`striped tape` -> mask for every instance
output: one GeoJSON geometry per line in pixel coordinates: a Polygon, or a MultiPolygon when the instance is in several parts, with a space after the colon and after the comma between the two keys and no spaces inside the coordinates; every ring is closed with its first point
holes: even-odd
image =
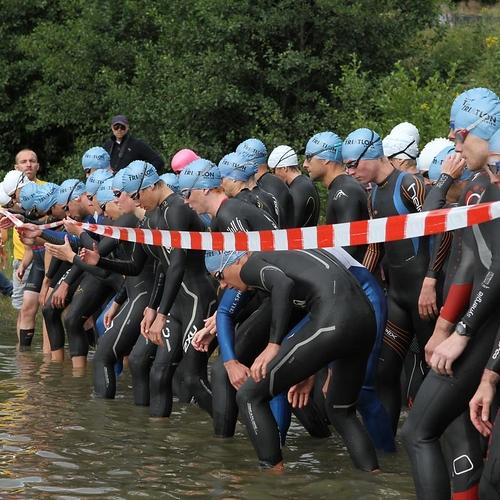
{"type": "Polygon", "coordinates": [[[120,240],[164,247],[203,250],[272,251],[352,246],[385,242],[436,234],[490,221],[500,217],[500,201],[389,217],[346,223],[303,228],[244,232],[199,232],[152,230],[83,223],[76,223],[88,231],[120,240]]]}

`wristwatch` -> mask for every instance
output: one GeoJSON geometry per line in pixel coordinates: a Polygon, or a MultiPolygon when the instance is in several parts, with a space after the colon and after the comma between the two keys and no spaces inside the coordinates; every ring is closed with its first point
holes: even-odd
{"type": "Polygon", "coordinates": [[[455,326],[455,331],[458,335],[468,337],[472,337],[472,334],[465,323],[461,321],[455,326]]]}

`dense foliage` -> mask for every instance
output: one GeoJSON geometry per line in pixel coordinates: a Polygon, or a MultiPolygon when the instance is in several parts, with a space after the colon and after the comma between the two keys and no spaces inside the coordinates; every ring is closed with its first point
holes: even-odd
{"type": "Polygon", "coordinates": [[[420,128],[423,141],[445,134],[449,107],[456,93],[472,85],[486,85],[499,91],[500,25],[489,20],[456,26],[441,22],[436,0],[352,0],[204,0],[156,2],[145,0],[102,1],[90,0],[4,0],[0,25],[2,72],[0,76],[0,159],[3,170],[11,167],[15,152],[25,145],[36,149],[46,170],[45,177],[56,181],[68,175],[80,173],[80,157],[86,148],[102,143],[109,132],[109,117],[120,112],[129,115],[133,134],[148,141],[168,159],[178,148],[191,147],[215,161],[249,135],[261,137],[270,147],[286,142],[301,150],[311,133],[330,128],[343,136],[356,126],[373,126],[384,135],[399,121],[411,120],[420,128]]]}

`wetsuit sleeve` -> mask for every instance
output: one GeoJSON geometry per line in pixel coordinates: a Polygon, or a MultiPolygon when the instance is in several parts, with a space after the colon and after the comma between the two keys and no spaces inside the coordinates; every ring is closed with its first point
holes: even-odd
{"type": "Polygon", "coordinates": [[[65,231],[59,231],[48,229],[42,230],[42,232],[40,237],[49,243],[61,245],[65,243],[65,237],[67,236],[70,244],[73,249],[78,248],[79,244],[79,237],[70,234],[65,231]]]}
{"type": "MultiPolygon", "coordinates": [[[[174,302],[182,283],[186,267],[187,259],[187,249],[172,248],[169,253],[166,248],[160,247],[159,257],[163,267],[166,270],[165,275],[165,285],[163,288],[162,298],[158,307],[158,312],[165,315],[169,312],[174,302]]],[[[166,225],[163,229],[174,228],[177,230],[190,230],[190,214],[184,204],[180,207],[171,207],[164,215],[166,225]]]]}
{"type": "Polygon", "coordinates": [[[61,260],[56,258],[57,257],[53,257],[50,262],[48,269],[45,275],[49,280],[52,280],[56,274],[62,262],[61,260]]]}
{"type": "Polygon", "coordinates": [[[439,274],[442,269],[450,250],[453,237],[452,233],[446,232],[431,237],[433,242],[433,248],[431,253],[429,265],[426,277],[437,279],[439,274]]]}
{"type": "Polygon", "coordinates": [[[250,294],[233,289],[225,289],[217,310],[216,318],[217,336],[221,355],[224,362],[237,359],[234,348],[234,318],[241,308],[248,300],[250,294]]]}
{"type": "MultiPolygon", "coordinates": [[[[74,264],[64,280],[69,286],[76,282],[84,271],[87,271],[100,278],[105,278],[109,276],[109,272],[106,271],[95,266],[91,266],[85,265],[79,258],[78,260],[83,266],[74,264]]],[[[98,251],[101,256],[109,255],[118,245],[119,241],[115,239],[107,237],[103,237],[98,244],[98,251]]],[[[81,233],[80,242],[82,245],[82,237],[87,236],[83,239],[91,246],[83,245],[87,248],[93,249],[93,244],[96,242],[86,233],[81,233]]]]}
{"type": "Polygon", "coordinates": [[[103,279],[107,278],[111,274],[107,270],[100,268],[97,266],[87,264],[81,260],[77,254],[73,261],[73,265],[70,271],[64,281],[71,285],[76,280],[75,276],[77,277],[81,275],[82,272],[87,272],[99,278],[103,279]],[[72,274],[76,268],[79,272],[77,275],[76,270],[72,277],[67,277],[72,274]]]}
{"type": "Polygon", "coordinates": [[[132,254],[132,258],[128,260],[101,258],[98,263],[99,268],[111,271],[128,276],[137,276],[142,270],[148,256],[140,244],[135,243],[132,254]]]}
{"type": "Polygon", "coordinates": [[[116,303],[120,305],[124,305],[123,304],[127,298],[127,291],[125,286],[122,286],[118,292],[117,293],[113,300],[116,303]]]}
{"type": "Polygon", "coordinates": [[[149,302],[148,307],[156,310],[160,303],[162,297],[163,289],[165,285],[165,273],[161,264],[158,261],[156,264],[155,273],[154,284],[150,298],[149,302]]]}
{"type": "Polygon", "coordinates": [[[441,174],[437,181],[427,195],[424,202],[423,207],[423,211],[428,211],[433,210],[440,209],[444,207],[446,203],[446,197],[447,193],[454,181],[452,177],[446,174],[441,174]]]}
{"type": "Polygon", "coordinates": [[[286,335],[290,321],[292,306],[291,296],[294,284],[293,280],[288,277],[282,270],[275,266],[269,264],[257,255],[253,254],[248,260],[242,268],[240,274],[242,280],[249,286],[261,289],[270,294],[272,309],[272,316],[269,340],[270,343],[280,344],[286,335]]]}
{"type": "MultiPolygon", "coordinates": [[[[373,274],[376,270],[384,254],[384,246],[380,243],[374,243],[368,245],[362,264],[373,274]]],[[[368,212],[371,220],[373,218],[372,198],[370,194],[368,201],[368,212]]]]}
{"type": "Polygon", "coordinates": [[[461,256],[444,304],[440,314],[442,318],[452,323],[456,323],[465,310],[469,302],[472,289],[473,279],[474,262],[475,258],[473,248],[472,233],[470,228],[465,228],[462,233],[461,256]]]}
{"type": "Polygon", "coordinates": [[[418,212],[422,212],[425,199],[425,186],[421,179],[417,177],[410,174],[405,175],[401,184],[401,194],[402,198],[405,202],[411,206],[418,212]]]}
{"type": "Polygon", "coordinates": [[[497,219],[483,225],[483,227],[488,226],[488,232],[492,235],[496,235],[491,238],[491,264],[480,286],[471,298],[470,307],[462,319],[463,322],[471,333],[476,333],[489,317],[498,307],[498,298],[500,294],[500,223],[497,219]]]}
{"type": "Polygon", "coordinates": [[[486,368],[499,374],[500,374],[500,330],[497,334],[496,339],[494,343],[492,352],[486,366],[486,368]]]}

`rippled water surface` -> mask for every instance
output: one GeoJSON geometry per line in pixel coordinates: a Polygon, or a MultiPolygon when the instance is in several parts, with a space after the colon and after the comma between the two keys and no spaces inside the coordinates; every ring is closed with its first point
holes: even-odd
{"type": "Polygon", "coordinates": [[[3,320],[0,335],[0,498],[79,498],[92,496],[98,498],[183,498],[188,497],[221,498],[335,498],[342,499],[415,498],[407,459],[403,451],[394,456],[380,456],[383,473],[376,476],[354,471],[344,449],[336,437],[325,440],[314,440],[306,436],[302,428],[293,423],[284,454],[288,471],[280,477],[257,471],[254,452],[240,427],[234,440],[223,441],[212,437],[210,420],[204,412],[193,406],[175,404],[172,418],[167,420],[149,419],[147,409],[132,405],[129,374],[120,376],[117,399],[113,401],[96,400],[92,394],[90,373],[80,377],[74,376],[70,364],[58,365],[46,361],[40,351],[40,337],[36,337],[32,352],[16,352],[13,326],[3,320]]]}

